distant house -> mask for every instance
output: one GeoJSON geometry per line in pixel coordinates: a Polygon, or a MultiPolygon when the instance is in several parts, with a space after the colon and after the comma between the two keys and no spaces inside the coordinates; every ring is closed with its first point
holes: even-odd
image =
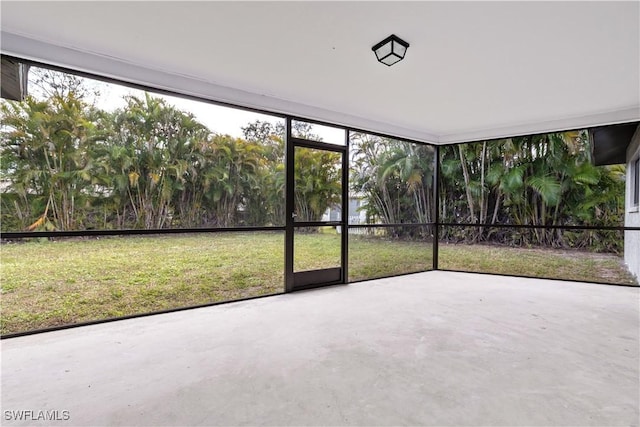
{"type": "Polygon", "coordinates": [[[25,64],[8,58],[3,56],[1,60],[1,86],[0,95],[2,98],[16,101],[22,101],[25,97],[27,93],[28,75],[28,70],[29,66],[25,64]]]}
{"type": "MultiPolygon", "coordinates": [[[[625,227],[640,227],[640,126],[637,122],[591,129],[589,133],[592,144],[594,162],[596,166],[626,163],[625,218],[625,227]]],[[[624,259],[631,273],[640,279],[640,231],[625,231],[624,240],[624,259]]]]}
{"type": "MultiPolygon", "coordinates": [[[[640,198],[640,126],[638,126],[627,149],[626,155],[627,165],[626,197],[625,226],[634,227],[640,227],[640,206],[639,202],[640,198]]],[[[636,278],[640,279],[640,231],[625,232],[625,260],[631,271],[635,274],[636,278]]]]}
{"type": "MultiPolygon", "coordinates": [[[[348,206],[348,215],[349,213],[348,223],[352,225],[365,224],[367,223],[366,213],[363,207],[364,203],[365,203],[364,196],[358,195],[350,195],[348,206]]],[[[322,221],[341,221],[341,210],[339,205],[335,205],[331,207],[323,214],[322,221]]],[[[365,229],[354,228],[349,231],[350,234],[359,234],[364,233],[365,229]]]]}

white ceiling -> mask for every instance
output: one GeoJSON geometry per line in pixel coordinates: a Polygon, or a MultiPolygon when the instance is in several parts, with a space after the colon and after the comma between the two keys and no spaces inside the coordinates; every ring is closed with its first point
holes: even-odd
{"type": "Polygon", "coordinates": [[[15,2],[3,0],[1,4],[2,52],[236,104],[292,114],[434,143],[446,143],[640,120],[640,2],[197,2],[15,2]],[[410,43],[405,60],[389,68],[377,62],[370,47],[393,32],[410,43]]]}

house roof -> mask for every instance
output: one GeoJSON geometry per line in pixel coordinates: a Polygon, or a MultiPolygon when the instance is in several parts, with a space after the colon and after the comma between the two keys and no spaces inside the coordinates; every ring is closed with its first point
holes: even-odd
{"type": "Polygon", "coordinates": [[[618,164],[622,164],[627,162],[626,153],[628,147],[635,133],[639,129],[638,122],[610,126],[598,127],[590,129],[589,132],[593,154],[593,161],[596,166],[618,164]]]}
{"type": "Polygon", "coordinates": [[[7,99],[19,101],[23,100],[27,92],[27,66],[19,61],[14,61],[10,58],[2,57],[1,64],[1,77],[0,81],[1,91],[0,96],[7,99]]]}
{"type": "Polygon", "coordinates": [[[450,143],[627,122],[640,120],[640,2],[179,2],[1,2],[2,49],[4,53],[233,104],[294,115],[433,143],[450,143]],[[393,33],[410,43],[405,59],[390,68],[377,62],[371,46],[393,33]]]}

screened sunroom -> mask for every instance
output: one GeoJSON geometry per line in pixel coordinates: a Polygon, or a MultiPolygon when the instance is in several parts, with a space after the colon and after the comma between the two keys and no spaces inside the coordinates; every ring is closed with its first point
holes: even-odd
{"type": "Polygon", "coordinates": [[[71,425],[129,424],[330,424],[335,425],[628,424],[638,417],[639,381],[638,246],[636,156],[640,117],[638,3],[346,2],[2,2],[1,207],[3,382],[2,405],[6,422],[54,420],[71,425]]]}

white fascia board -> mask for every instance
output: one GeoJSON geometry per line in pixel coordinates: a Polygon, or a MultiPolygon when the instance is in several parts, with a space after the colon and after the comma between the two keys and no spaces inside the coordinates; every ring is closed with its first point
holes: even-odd
{"type": "Polygon", "coordinates": [[[623,109],[595,114],[543,122],[530,123],[516,126],[512,126],[444,135],[439,136],[439,144],[447,144],[477,141],[554,132],[577,129],[583,129],[593,127],[640,121],[640,104],[623,109]]]}
{"type": "Polygon", "coordinates": [[[23,35],[2,31],[0,35],[2,53],[34,61],[71,69],[104,77],[203,99],[215,102],[264,111],[266,113],[284,114],[372,132],[391,135],[397,137],[429,143],[438,143],[438,137],[433,134],[330,110],[260,94],[220,85],[190,76],[178,74],[162,70],[148,68],[131,62],[97,53],[54,44],[23,35]]]}

